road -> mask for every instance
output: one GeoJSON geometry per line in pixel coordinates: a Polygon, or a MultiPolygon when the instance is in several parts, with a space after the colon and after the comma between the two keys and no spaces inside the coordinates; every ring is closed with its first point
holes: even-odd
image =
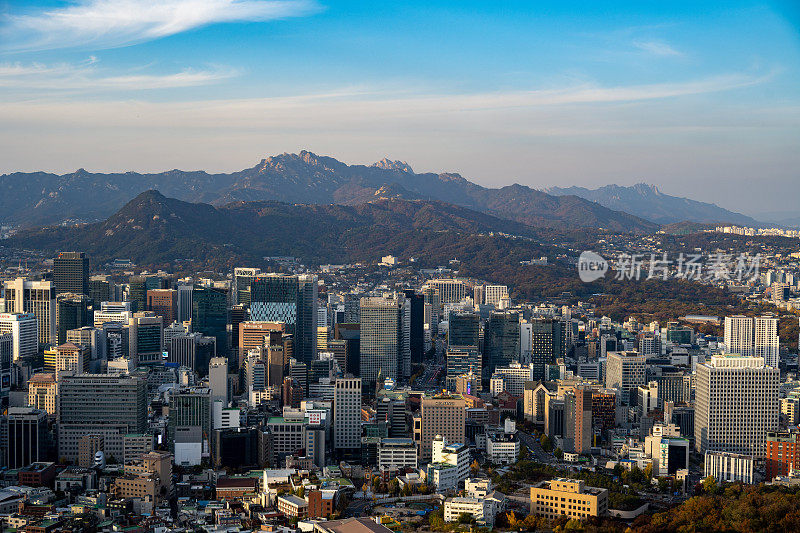
{"type": "Polygon", "coordinates": [[[536,438],[530,434],[518,429],[517,435],[520,439],[521,443],[527,447],[532,456],[532,458],[541,463],[552,465],[558,465],[559,461],[552,455],[545,452],[536,438]]]}

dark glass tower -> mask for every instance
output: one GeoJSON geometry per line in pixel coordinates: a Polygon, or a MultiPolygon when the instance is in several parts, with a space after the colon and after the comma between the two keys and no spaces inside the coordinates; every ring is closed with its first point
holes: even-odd
{"type": "Polygon", "coordinates": [[[217,356],[227,356],[227,325],[228,321],[227,290],[218,288],[195,286],[192,292],[192,331],[200,333],[206,336],[216,337],[217,356]]]}
{"type": "Polygon", "coordinates": [[[54,260],[53,269],[53,286],[56,294],[67,293],[82,294],[89,295],[89,261],[87,256],[82,252],[60,252],[54,260]]]}
{"type": "Polygon", "coordinates": [[[251,284],[250,319],[256,321],[281,322],[286,325],[285,332],[293,335],[295,359],[309,364],[316,357],[317,321],[317,277],[307,275],[295,276],[270,274],[257,277],[251,284]]]}

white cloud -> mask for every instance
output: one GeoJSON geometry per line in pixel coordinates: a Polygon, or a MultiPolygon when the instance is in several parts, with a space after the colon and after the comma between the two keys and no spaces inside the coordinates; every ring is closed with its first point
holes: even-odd
{"type": "Polygon", "coordinates": [[[63,63],[54,64],[32,63],[0,63],[0,87],[11,89],[42,90],[51,95],[55,92],[69,90],[130,90],[176,88],[203,85],[229,78],[236,75],[236,71],[228,68],[219,68],[204,70],[185,69],[181,71],[167,74],[105,75],[96,67],[98,60],[93,55],[87,60],[79,64],[63,63]]]}
{"type": "Polygon", "coordinates": [[[8,50],[38,50],[89,46],[96,49],[110,48],[129,45],[172,35],[210,24],[230,22],[260,22],[310,14],[320,9],[314,0],[79,0],[73,4],[62,8],[46,9],[25,15],[6,15],[0,39],[6,43],[3,47],[8,50]]]}
{"type": "Polygon", "coordinates": [[[677,50],[670,45],[664,42],[651,40],[647,41],[638,40],[633,42],[633,45],[640,50],[656,56],[667,57],[679,57],[684,55],[683,53],[677,50]]]}

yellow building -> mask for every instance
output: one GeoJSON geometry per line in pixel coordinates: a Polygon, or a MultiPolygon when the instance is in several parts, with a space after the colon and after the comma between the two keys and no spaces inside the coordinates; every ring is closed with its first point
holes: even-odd
{"type": "Polygon", "coordinates": [[[572,518],[582,519],[592,516],[605,516],[608,512],[608,490],[603,488],[586,487],[583,481],[570,479],[559,478],[548,481],[542,481],[531,488],[531,513],[552,519],[563,515],[572,518]]]}
{"type": "Polygon", "coordinates": [[[50,415],[56,415],[56,405],[57,391],[55,375],[51,373],[39,373],[33,375],[28,382],[28,405],[37,409],[43,410],[50,415]]]}

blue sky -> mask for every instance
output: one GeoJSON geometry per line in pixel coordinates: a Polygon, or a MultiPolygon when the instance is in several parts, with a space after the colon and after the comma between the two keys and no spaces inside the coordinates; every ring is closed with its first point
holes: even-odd
{"type": "Polygon", "coordinates": [[[648,182],[668,191],[751,213],[794,209],[800,191],[800,9],[792,2],[353,2],[313,0],[148,0],[0,1],[0,172],[39,169],[64,172],[76,169],[157,171],[173,168],[231,171],[243,168],[270,154],[307,149],[351,162],[367,163],[385,157],[407,160],[417,171],[454,171],[489,187],[519,182],[536,187],[648,182]]]}

